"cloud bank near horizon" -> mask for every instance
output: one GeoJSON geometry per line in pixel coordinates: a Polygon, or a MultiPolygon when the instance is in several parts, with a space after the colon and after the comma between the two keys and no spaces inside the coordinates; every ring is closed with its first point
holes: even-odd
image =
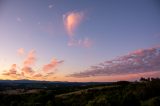
{"type": "MultiPolygon", "coordinates": [[[[62,64],[65,61],[63,60],[58,60],[54,58],[50,63],[46,64],[43,65],[41,69],[37,70],[35,70],[34,66],[37,60],[36,55],[36,54],[35,50],[30,50],[23,61],[22,60],[22,65],[14,64],[13,63],[9,69],[4,71],[2,74],[2,75],[13,78],[22,79],[26,78],[30,78],[34,79],[39,78],[45,79],[46,76],[53,76],[56,69],[58,65],[62,64]]],[[[20,48],[21,49],[18,49],[17,53],[20,55],[24,55],[24,49],[20,48]]]]}
{"type": "Polygon", "coordinates": [[[120,75],[133,74],[140,73],[151,72],[160,71],[160,47],[152,47],[154,48],[143,49],[137,50],[126,55],[118,57],[112,60],[108,61],[106,61],[97,65],[93,66],[92,66],[88,69],[82,72],[70,74],[68,77],[74,77],[81,78],[86,77],[99,76],[103,76],[120,75]]]}

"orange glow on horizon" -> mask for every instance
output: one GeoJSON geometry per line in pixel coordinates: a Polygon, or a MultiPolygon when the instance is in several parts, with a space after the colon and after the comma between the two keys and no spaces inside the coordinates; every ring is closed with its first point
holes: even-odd
{"type": "MultiPolygon", "coordinates": [[[[138,80],[142,77],[158,77],[160,76],[160,72],[156,71],[154,72],[148,72],[144,73],[132,74],[122,75],[106,76],[102,76],[86,77],[82,78],[66,77],[65,75],[61,74],[56,74],[52,76],[49,76],[45,78],[40,75],[36,75],[39,77],[31,77],[27,79],[32,80],[38,80],[53,81],[62,81],[77,82],[111,82],[123,80],[132,81],[138,80]]],[[[17,78],[16,76],[12,77],[14,76],[8,76],[6,77],[1,75],[0,78],[1,79],[6,80],[4,79],[17,80],[19,79],[17,75],[17,78]]]]}

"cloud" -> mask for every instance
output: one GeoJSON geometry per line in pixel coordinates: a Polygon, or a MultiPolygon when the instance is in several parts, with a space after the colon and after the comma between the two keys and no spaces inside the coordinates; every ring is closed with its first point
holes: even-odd
{"type": "Polygon", "coordinates": [[[31,50],[28,54],[27,58],[25,59],[23,64],[25,65],[23,66],[30,66],[34,64],[36,60],[35,51],[33,50],[31,50]]]}
{"type": "Polygon", "coordinates": [[[25,53],[25,52],[24,48],[19,48],[17,51],[18,55],[24,55],[25,53]]]}
{"type": "Polygon", "coordinates": [[[47,73],[46,77],[49,76],[54,75],[54,72],[51,72],[47,73]]]}
{"type": "Polygon", "coordinates": [[[17,65],[16,64],[12,64],[11,68],[6,72],[2,74],[5,75],[10,75],[10,76],[18,74],[17,73],[17,65]]]}
{"type": "Polygon", "coordinates": [[[31,66],[35,64],[36,59],[35,50],[31,50],[31,52],[30,50],[26,58],[23,62],[23,66],[20,71],[21,71],[20,75],[24,77],[26,77],[26,75],[29,76],[27,75],[32,76],[35,72],[32,68],[31,66]]]}
{"type": "MultiPolygon", "coordinates": [[[[52,77],[57,69],[57,67],[58,65],[63,63],[65,61],[63,60],[52,59],[50,63],[43,65],[44,66],[40,69],[35,70],[34,65],[36,61],[36,57],[35,50],[30,50],[28,54],[24,60],[23,62],[22,60],[22,65],[17,66],[17,64],[12,64],[10,68],[9,69],[4,71],[2,74],[3,75],[10,78],[19,79],[44,79],[50,77],[52,77]]],[[[21,55],[24,54],[24,50],[25,49],[21,48],[19,49],[18,49],[17,53],[21,55]]]]}
{"type": "Polygon", "coordinates": [[[21,69],[21,70],[23,74],[29,74],[30,75],[34,73],[33,69],[30,67],[26,67],[28,66],[24,67],[21,69]]]}
{"type": "Polygon", "coordinates": [[[39,73],[38,73],[33,76],[33,77],[37,78],[38,77],[43,77],[43,75],[39,73]]]}
{"type": "Polygon", "coordinates": [[[55,60],[57,59],[52,59],[51,62],[43,66],[43,71],[45,72],[49,72],[53,70],[54,69],[56,68],[54,67],[58,67],[56,66],[64,62],[63,60],[59,61],[55,60]]]}
{"type": "Polygon", "coordinates": [[[49,5],[48,6],[49,9],[53,8],[53,5],[51,4],[49,5]]]}
{"type": "Polygon", "coordinates": [[[99,76],[103,76],[120,75],[132,74],[141,73],[157,71],[160,71],[160,47],[152,47],[154,48],[144,49],[137,50],[126,55],[122,56],[119,57],[109,61],[106,61],[97,65],[93,66],[90,67],[90,68],[83,72],[78,73],[74,73],[68,76],[73,77],[82,77],[99,76]]]}
{"type": "Polygon", "coordinates": [[[87,38],[83,38],[85,39],[74,40],[76,39],[70,39],[69,43],[68,41],[68,46],[79,46],[87,48],[91,47],[93,43],[91,39],[87,38]]]}
{"type": "Polygon", "coordinates": [[[69,37],[69,40],[67,45],[70,46],[78,46],[87,48],[91,47],[93,43],[92,40],[86,37],[82,39],[75,39],[74,34],[75,36],[75,31],[83,20],[84,18],[84,14],[85,16],[84,12],[80,11],[82,12],[68,12],[68,13],[63,15],[63,19],[65,27],[69,37]]]}
{"type": "Polygon", "coordinates": [[[82,12],[70,12],[68,13],[64,15],[63,14],[63,19],[65,27],[69,36],[73,36],[76,28],[79,26],[82,21],[84,17],[84,13],[82,12]]]}

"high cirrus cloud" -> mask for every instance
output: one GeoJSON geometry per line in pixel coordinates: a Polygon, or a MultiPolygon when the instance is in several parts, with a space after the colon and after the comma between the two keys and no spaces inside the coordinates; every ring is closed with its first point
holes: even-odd
{"type": "Polygon", "coordinates": [[[68,34],[70,35],[68,36],[73,36],[74,34],[75,29],[79,26],[82,21],[82,20],[84,17],[84,13],[82,12],[70,12],[68,13],[64,15],[63,14],[63,18],[64,24],[68,34]]]}
{"type": "Polygon", "coordinates": [[[154,47],[152,48],[146,49],[142,49],[132,52],[127,55],[122,56],[109,61],[106,61],[97,65],[93,66],[90,67],[90,68],[83,72],[78,73],[74,73],[68,76],[73,77],[85,77],[96,76],[100,76],[121,75],[131,74],[140,73],[151,72],[160,71],[160,47],[154,47]]]}

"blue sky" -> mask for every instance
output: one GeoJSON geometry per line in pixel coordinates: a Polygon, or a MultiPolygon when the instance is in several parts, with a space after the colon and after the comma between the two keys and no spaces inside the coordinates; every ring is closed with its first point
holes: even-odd
{"type": "MultiPolygon", "coordinates": [[[[159,45],[160,39],[160,2],[157,0],[109,0],[100,0],[102,1],[94,0],[93,1],[87,0],[48,0],[0,0],[0,37],[1,37],[0,42],[1,53],[0,53],[1,79],[7,79],[20,78],[26,78],[33,79],[37,74],[39,75],[38,80],[57,80],[78,81],[82,79],[77,78],[65,77],[71,74],[84,72],[91,66],[98,64],[102,62],[111,60],[117,57],[123,56],[140,49],[144,49],[153,48],[159,45]],[[25,66],[24,61],[28,59],[30,55],[36,58],[29,65],[25,66]],[[48,73],[43,71],[43,70],[46,65],[51,67],[48,73]],[[30,71],[23,72],[23,69],[30,69],[30,71]],[[19,55],[18,49],[24,52],[19,55]],[[43,77],[47,75],[51,75],[48,77],[43,77]],[[9,73],[13,73],[10,76],[9,73]]],[[[101,81],[95,76],[83,81],[101,81]]],[[[102,82],[108,79],[103,78],[102,82]]],[[[103,77],[107,77],[107,75],[103,76],[103,77]]]]}

